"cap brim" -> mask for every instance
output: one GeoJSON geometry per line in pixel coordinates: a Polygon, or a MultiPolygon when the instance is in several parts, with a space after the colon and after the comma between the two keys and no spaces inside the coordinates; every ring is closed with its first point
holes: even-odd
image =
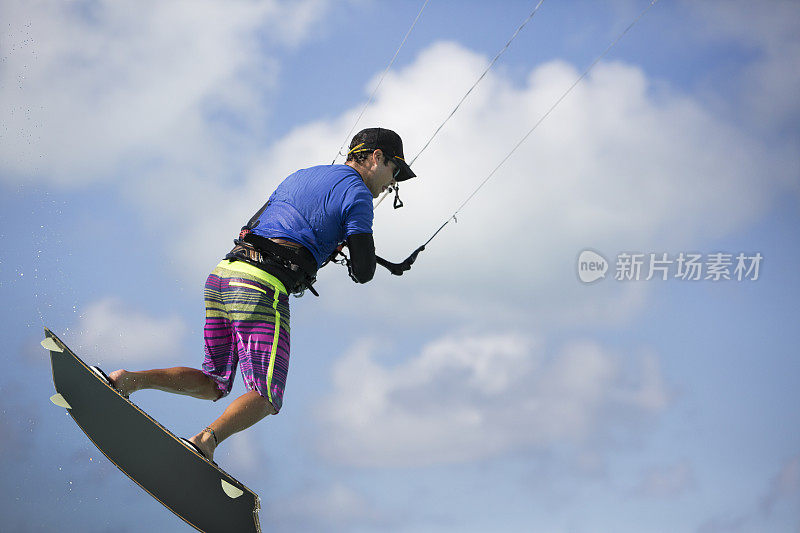
{"type": "Polygon", "coordinates": [[[407,180],[411,178],[416,177],[416,175],[411,169],[409,165],[402,159],[396,156],[392,159],[398,165],[400,169],[400,173],[396,179],[398,182],[407,180]]]}

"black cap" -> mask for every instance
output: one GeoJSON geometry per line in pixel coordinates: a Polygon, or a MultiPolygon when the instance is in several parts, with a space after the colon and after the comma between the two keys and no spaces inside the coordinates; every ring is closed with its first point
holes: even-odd
{"type": "Polygon", "coordinates": [[[406,180],[416,176],[404,159],[402,141],[399,135],[392,130],[381,128],[369,128],[362,130],[353,137],[348,154],[366,151],[373,151],[379,149],[383,152],[385,157],[393,161],[398,165],[400,172],[396,179],[397,182],[406,180]]]}

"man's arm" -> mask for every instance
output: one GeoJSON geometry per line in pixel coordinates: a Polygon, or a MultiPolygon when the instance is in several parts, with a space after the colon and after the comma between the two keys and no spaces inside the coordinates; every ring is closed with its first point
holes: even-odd
{"type": "Polygon", "coordinates": [[[353,280],[359,283],[365,283],[371,280],[374,276],[376,265],[375,249],[373,235],[369,233],[351,234],[347,239],[347,245],[350,252],[350,258],[351,276],[353,280]]]}

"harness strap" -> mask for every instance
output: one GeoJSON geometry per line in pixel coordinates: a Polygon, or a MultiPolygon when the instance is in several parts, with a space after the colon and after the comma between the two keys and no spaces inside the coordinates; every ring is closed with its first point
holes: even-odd
{"type": "Polygon", "coordinates": [[[303,247],[295,248],[281,245],[267,238],[251,233],[247,233],[241,240],[252,245],[260,251],[268,253],[290,262],[301,270],[310,277],[315,277],[317,272],[317,265],[316,261],[311,254],[303,247]]]}
{"type": "Polygon", "coordinates": [[[226,259],[242,260],[262,269],[270,271],[270,267],[278,267],[284,274],[282,281],[289,293],[302,295],[303,291],[307,289],[315,296],[319,296],[318,292],[313,288],[313,284],[316,280],[316,263],[305,248],[300,248],[296,250],[282,246],[265,238],[242,231],[244,238],[234,240],[235,247],[226,255],[226,259]]]}

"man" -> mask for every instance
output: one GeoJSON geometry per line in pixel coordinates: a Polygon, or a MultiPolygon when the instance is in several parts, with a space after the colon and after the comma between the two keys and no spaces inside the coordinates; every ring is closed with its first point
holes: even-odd
{"type": "Polygon", "coordinates": [[[312,286],[317,272],[345,244],[350,252],[349,271],[354,281],[364,284],[373,278],[377,261],[398,276],[409,269],[418,252],[400,265],[376,257],[372,233],[373,199],[395,183],[415,177],[404,158],[401,138],[394,132],[380,127],[361,130],[352,140],[345,165],[319,166],[300,170],[286,178],[242,230],[234,248],[209,276],[205,285],[206,322],[204,330],[205,358],[202,369],[179,367],[133,372],[118,370],[108,375],[114,385],[125,397],[141,389],[154,389],[216,401],[230,393],[238,363],[241,370],[247,392],[233,401],[218,419],[187,441],[211,461],[217,445],[230,436],[251,426],[268,415],[277,414],[281,408],[289,361],[289,293],[316,292],[312,286]]]}

